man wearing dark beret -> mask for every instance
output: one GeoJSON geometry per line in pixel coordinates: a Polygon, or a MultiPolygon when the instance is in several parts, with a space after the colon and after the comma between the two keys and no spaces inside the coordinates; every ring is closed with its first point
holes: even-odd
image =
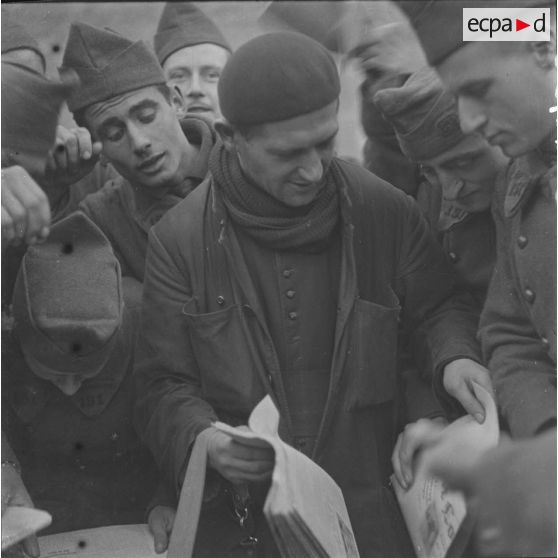
{"type": "Polygon", "coordinates": [[[412,556],[413,552],[389,485],[390,457],[400,425],[396,343],[400,320],[413,337],[419,363],[435,376],[435,391],[444,398],[443,376],[463,376],[463,390],[456,393],[467,409],[471,407],[465,377],[487,380],[474,337],[476,321],[468,305],[455,296],[454,274],[417,208],[408,197],[360,167],[334,157],[340,84],[337,69],[328,51],[313,39],[294,33],[269,33],[247,42],[232,55],[219,81],[219,97],[225,121],[215,124],[221,140],[211,154],[209,177],[186,199],[167,213],[152,229],[146,266],[141,332],[136,355],[138,428],[176,491],[181,485],[193,442],[202,431],[208,444],[207,506],[202,509],[194,556],[247,555],[278,555],[260,509],[275,460],[272,450],[243,446],[210,426],[217,418],[234,426],[245,425],[254,406],[268,393],[281,413],[280,435],[287,442],[320,464],[342,488],[361,556],[412,556]],[[247,508],[250,521],[237,522],[230,506],[241,515],[247,508]]]}
{"type": "Polygon", "coordinates": [[[181,92],[184,98],[186,111],[191,114],[200,114],[213,121],[221,116],[217,91],[217,84],[224,66],[232,50],[224,36],[213,21],[191,2],[167,2],[162,12],[154,39],[154,48],[165,75],[169,86],[176,86],[181,92]]]}
{"type": "Polygon", "coordinates": [[[200,183],[207,173],[207,159],[214,142],[214,133],[209,123],[199,116],[188,116],[179,122],[178,116],[184,114],[184,102],[179,92],[168,87],[162,70],[154,54],[143,41],[133,42],[115,32],[75,22],[71,27],[63,61],[63,68],[73,69],[81,79],[81,85],[67,102],[78,123],[89,130],[94,140],[102,143],[102,153],[120,175],[109,181],[100,191],[90,195],[80,204],[80,208],[97,224],[109,239],[121,264],[123,275],[143,280],[148,230],[168,209],[186,196],[200,183]]]}

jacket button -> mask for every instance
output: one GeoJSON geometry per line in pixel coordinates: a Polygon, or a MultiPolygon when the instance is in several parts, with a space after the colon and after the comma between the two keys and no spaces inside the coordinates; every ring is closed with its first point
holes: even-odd
{"type": "Polygon", "coordinates": [[[292,273],[292,270],[287,269],[283,271],[283,276],[284,278],[288,278],[291,277],[292,273]]]}
{"type": "Polygon", "coordinates": [[[524,249],[527,245],[528,244],[528,240],[526,236],[520,235],[517,239],[517,245],[520,249],[524,249]]]}
{"type": "Polygon", "coordinates": [[[547,338],[543,336],[541,339],[541,342],[544,348],[547,349],[549,348],[550,344],[547,338]]]}
{"type": "Polygon", "coordinates": [[[535,301],[536,295],[534,291],[529,288],[526,288],[524,291],[524,295],[526,300],[530,303],[532,303],[535,301]]]}
{"type": "Polygon", "coordinates": [[[294,298],[295,294],[295,291],[293,290],[289,290],[286,292],[286,296],[290,299],[294,298]]]}
{"type": "Polygon", "coordinates": [[[298,316],[297,312],[289,312],[288,316],[290,320],[296,320],[298,316]]]}
{"type": "Polygon", "coordinates": [[[450,253],[448,255],[453,264],[454,263],[457,263],[459,260],[459,256],[454,252],[448,252],[450,253]]]}

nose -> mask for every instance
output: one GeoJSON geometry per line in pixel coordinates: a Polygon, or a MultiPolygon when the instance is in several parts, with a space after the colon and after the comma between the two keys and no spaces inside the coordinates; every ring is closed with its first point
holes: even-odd
{"type": "Polygon", "coordinates": [[[301,179],[306,182],[316,183],[320,181],[323,175],[323,163],[319,153],[314,149],[310,154],[308,154],[303,163],[299,166],[298,173],[301,179]]]}
{"type": "Polygon", "coordinates": [[[61,379],[56,380],[55,384],[65,395],[70,396],[74,395],[80,388],[82,384],[82,380],[77,376],[70,374],[61,379]]]}
{"type": "Polygon", "coordinates": [[[144,156],[148,152],[151,147],[151,142],[145,131],[142,127],[135,125],[129,125],[129,135],[132,148],[135,154],[139,156],[144,156]]]}
{"type": "Polygon", "coordinates": [[[190,97],[200,97],[205,94],[202,88],[202,82],[199,72],[194,71],[191,78],[190,83],[187,94],[190,97]]]}
{"type": "Polygon", "coordinates": [[[464,134],[469,134],[477,131],[481,131],[481,129],[486,123],[487,119],[482,109],[477,101],[468,97],[459,96],[458,101],[458,110],[460,125],[464,134]]]}

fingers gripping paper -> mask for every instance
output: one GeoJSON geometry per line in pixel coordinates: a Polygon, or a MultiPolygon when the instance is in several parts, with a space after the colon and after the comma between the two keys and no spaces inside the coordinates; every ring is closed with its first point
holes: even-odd
{"type": "Polygon", "coordinates": [[[310,459],[281,440],[278,435],[279,413],[270,397],[266,396],[254,409],[249,419],[250,430],[240,430],[219,422],[214,425],[218,429],[243,443],[267,443],[275,450],[275,465],[272,476],[271,486],[264,505],[264,513],[279,549],[282,555],[313,558],[358,558],[359,554],[341,489],[329,475],[310,459]]]}
{"type": "Polygon", "coordinates": [[[467,513],[465,498],[460,492],[450,491],[441,479],[432,473],[438,470],[460,470],[472,465],[476,459],[487,450],[497,445],[499,437],[499,429],[496,405],[491,395],[478,384],[474,384],[475,395],[484,407],[486,418],[482,424],[477,423],[470,415],[464,416],[450,424],[443,432],[439,444],[425,450],[419,460],[411,488],[406,491],[392,478],[397,498],[418,558],[443,558],[447,556],[467,513]]]}

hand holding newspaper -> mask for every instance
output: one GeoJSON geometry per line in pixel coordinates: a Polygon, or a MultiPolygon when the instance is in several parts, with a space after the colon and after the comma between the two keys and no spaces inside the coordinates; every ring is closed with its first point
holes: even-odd
{"type": "Polygon", "coordinates": [[[313,558],[355,558],[359,556],[342,492],[333,479],[313,461],[281,440],[278,434],[279,414],[271,398],[267,396],[253,409],[248,422],[250,430],[240,430],[220,422],[213,424],[219,430],[244,443],[250,440],[267,443],[275,450],[275,466],[273,471],[271,485],[264,507],[264,512],[277,545],[282,555],[313,558]]]}
{"type": "Polygon", "coordinates": [[[434,447],[424,450],[418,461],[413,484],[407,492],[393,479],[396,495],[418,558],[445,558],[466,515],[467,510],[464,496],[459,492],[449,491],[443,482],[432,474],[437,470],[472,466],[485,451],[497,445],[499,436],[499,430],[496,406],[492,396],[478,384],[474,384],[475,394],[484,407],[486,415],[485,421],[480,425],[471,415],[463,416],[446,427],[441,435],[440,441],[434,447]]]}

